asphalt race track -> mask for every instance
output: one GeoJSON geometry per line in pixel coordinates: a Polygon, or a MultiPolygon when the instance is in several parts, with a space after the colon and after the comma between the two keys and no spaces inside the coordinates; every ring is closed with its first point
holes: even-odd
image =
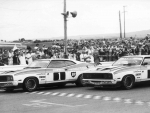
{"type": "Polygon", "coordinates": [[[69,84],[64,88],[60,88],[54,87],[42,88],[34,92],[25,92],[21,89],[18,89],[13,92],[6,92],[2,90],[0,90],[0,113],[149,113],[150,105],[150,96],[149,98],[150,90],[150,84],[138,84],[134,89],[130,90],[123,90],[119,88],[100,88],[96,89],[91,87],[77,87],[73,84],[69,84]]]}

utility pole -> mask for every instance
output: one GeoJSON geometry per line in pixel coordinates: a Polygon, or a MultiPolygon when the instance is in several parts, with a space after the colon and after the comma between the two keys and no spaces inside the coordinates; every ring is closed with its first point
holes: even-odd
{"type": "Polygon", "coordinates": [[[127,6],[123,6],[124,10],[124,39],[126,37],[125,34],[125,11],[126,13],[125,8],[127,6]]]}
{"type": "MultiPolygon", "coordinates": [[[[64,17],[64,58],[68,58],[67,44],[67,21],[68,15],[69,17],[69,11],[66,11],[66,0],[64,0],[64,11],[65,12],[61,13],[64,17]]],[[[77,12],[75,11],[71,12],[70,13],[72,16],[74,19],[77,15],[77,12]]]]}
{"type": "Polygon", "coordinates": [[[122,32],[121,21],[120,10],[119,12],[119,17],[120,29],[120,38],[122,41],[122,32]]]}
{"type": "Polygon", "coordinates": [[[65,15],[66,13],[66,0],[64,0],[64,57],[67,58],[68,58],[67,45],[67,15],[65,15]]]}

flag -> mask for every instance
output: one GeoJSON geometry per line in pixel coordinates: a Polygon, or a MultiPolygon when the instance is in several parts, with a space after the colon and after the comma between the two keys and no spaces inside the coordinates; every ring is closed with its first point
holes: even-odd
{"type": "Polygon", "coordinates": [[[14,51],[17,49],[18,49],[16,45],[16,43],[13,48],[13,52],[14,51]]]}

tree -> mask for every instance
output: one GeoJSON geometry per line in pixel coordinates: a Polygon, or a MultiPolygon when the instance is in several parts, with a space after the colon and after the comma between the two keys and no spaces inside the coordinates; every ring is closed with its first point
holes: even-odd
{"type": "Polygon", "coordinates": [[[23,42],[25,41],[25,38],[21,38],[20,41],[23,42]]]}

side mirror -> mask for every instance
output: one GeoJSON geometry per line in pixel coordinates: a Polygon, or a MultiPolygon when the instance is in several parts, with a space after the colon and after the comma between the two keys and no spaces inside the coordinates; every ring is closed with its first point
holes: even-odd
{"type": "Polygon", "coordinates": [[[145,65],[144,66],[149,64],[146,62],[145,62],[141,65],[145,65]]]}
{"type": "Polygon", "coordinates": [[[88,64],[86,67],[89,68],[88,64]]]}
{"type": "Polygon", "coordinates": [[[63,70],[67,71],[69,69],[66,68],[63,70]]]}

